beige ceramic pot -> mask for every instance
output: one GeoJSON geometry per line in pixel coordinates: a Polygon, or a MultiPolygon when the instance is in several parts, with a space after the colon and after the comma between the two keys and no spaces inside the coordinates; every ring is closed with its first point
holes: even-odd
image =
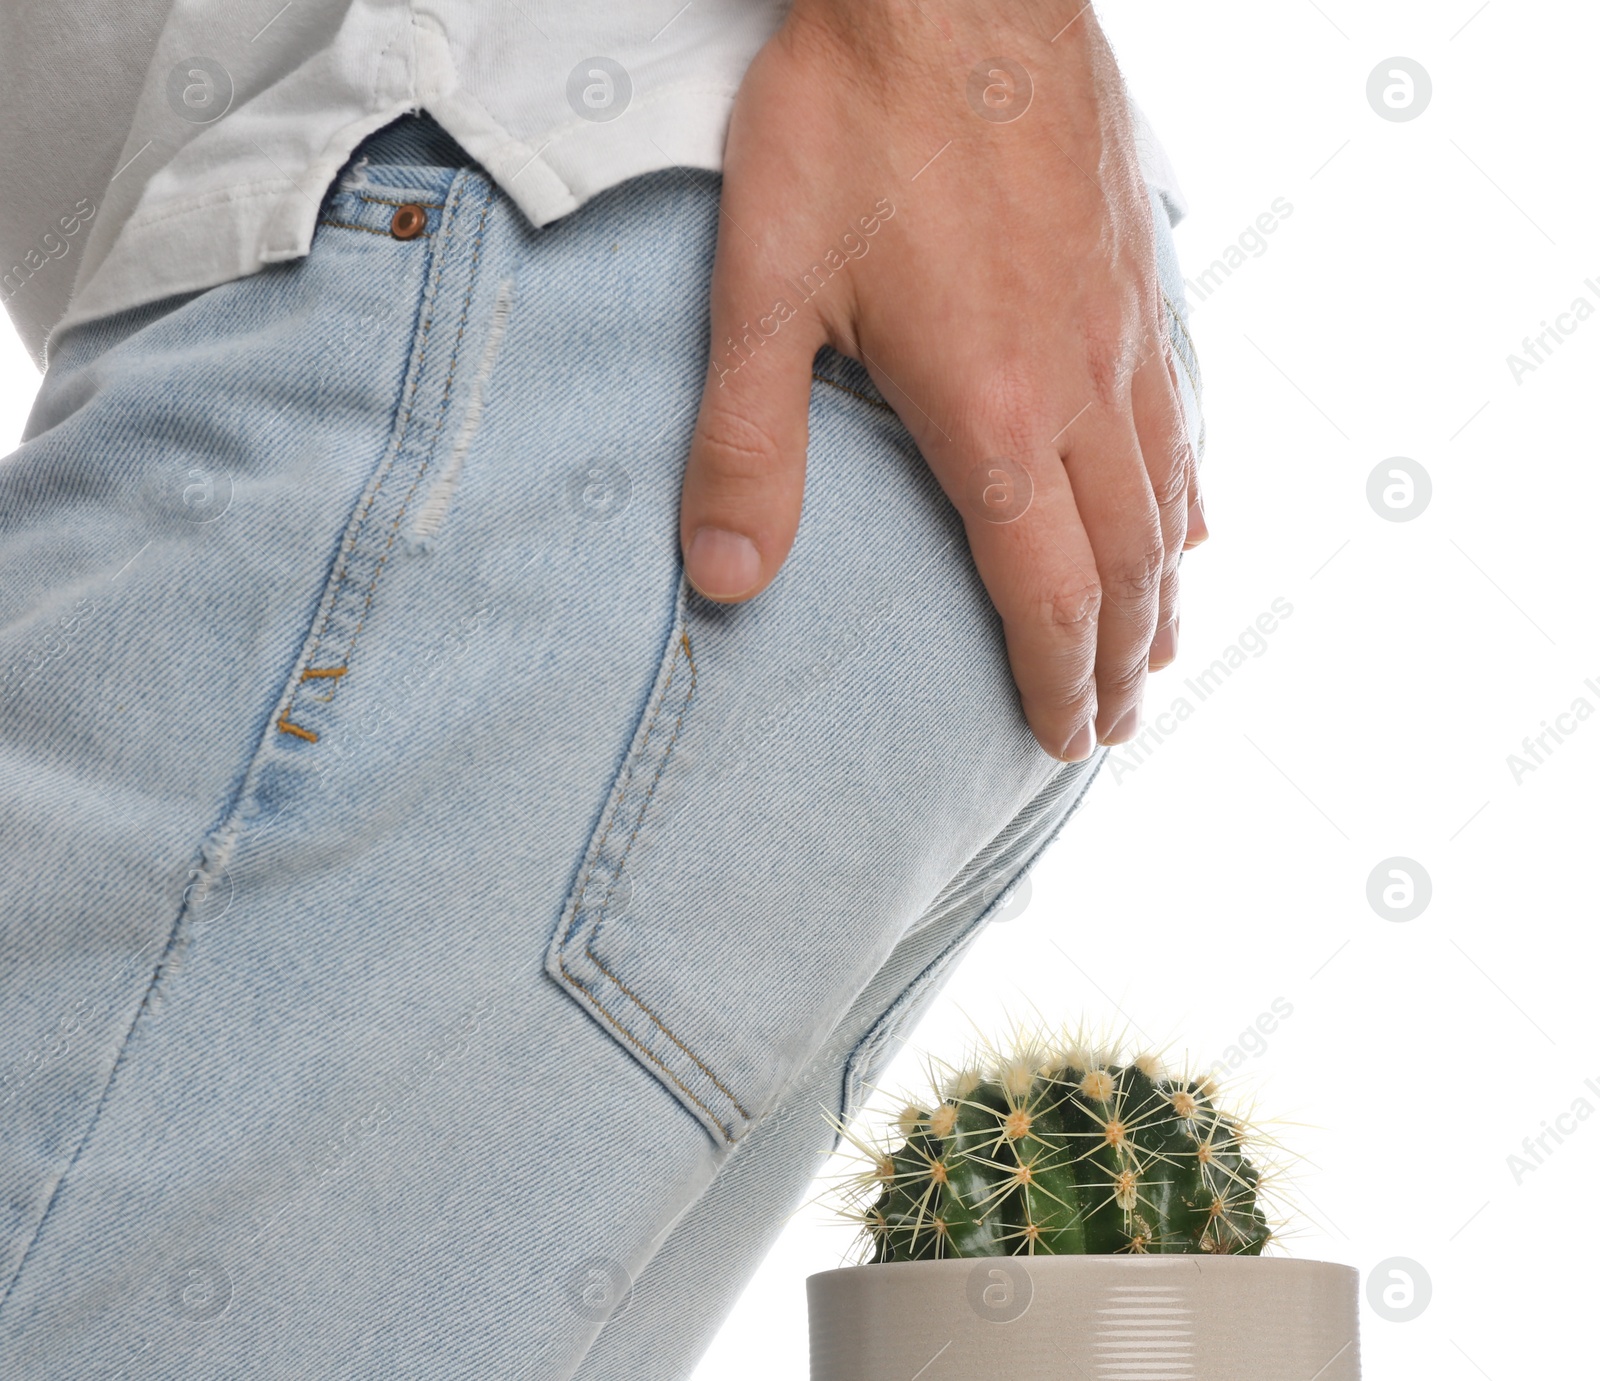
{"type": "Polygon", "coordinates": [[[1347,1265],[1279,1257],[1175,1255],[1006,1257],[875,1264],[823,1272],[808,1278],[811,1381],[947,1381],[997,1377],[1018,1381],[1358,1381],[1357,1272],[1347,1265]]]}

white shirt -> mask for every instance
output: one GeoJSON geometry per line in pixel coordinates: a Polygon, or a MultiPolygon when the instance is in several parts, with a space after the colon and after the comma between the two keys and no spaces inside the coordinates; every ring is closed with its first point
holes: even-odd
{"type": "MultiPolygon", "coordinates": [[[[676,165],[718,171],[732,102],[748,63],[787,13],[787,0],[623,0],[602,7],[569,0],[41,0],[30,5],[0,2],[0,295],[20,336],[42,370],[53,330],[167,296],[213,286],[309,252],[321,196],[362,139],[404,113],[425,108],[483,166],[535,226],[544,225],[626,178],[676,165]]],[[[1188,209],[1168,160],[1135,107],[1141,169],[1178,219],[1188,209]]]]}

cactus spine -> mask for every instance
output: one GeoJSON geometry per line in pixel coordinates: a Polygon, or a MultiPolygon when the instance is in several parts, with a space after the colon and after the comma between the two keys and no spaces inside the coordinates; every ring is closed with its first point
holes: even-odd
{"type": "Polygon", "coordinates": [[[1262,1175],[1245,1155],[1246,1125],[1215,1106],[1216,1089],[1207,1077],[1170,1077],[1152,1056],[1129,1061],[1074,1045],[1029,1049],[953,1077],[932,1107],[908,1104],[896,1123],[899,1144],[887,1152],[866,1147],[872,1167],[855,1181],[865,1206],[851,1214],[869,1236],[873,1261],[1042,1254],[1156,1253],[1258,1254],[1273,1235],[1257,1199],[1262,1175]]]}

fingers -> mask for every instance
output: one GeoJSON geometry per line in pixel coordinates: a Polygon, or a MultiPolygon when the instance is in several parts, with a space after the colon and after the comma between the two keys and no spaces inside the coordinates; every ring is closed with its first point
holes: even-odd
{"type": "Polygon", "coordinates": [[[680,512],[680,540],[687,577],[701,594],[720,601],[743,602],[765,589],[786,559],[799,523],[804,483],[812,361],[825,336],[815,316],[791,305],[777,276],[766,270],[758,247],[726,215],[721,223],[711,286],[711,354],[685,475],[680,512]]]}
{"type": "Polygon", "coordinates": [[[1056,451],[1042,445],[1026,461],[980,462],[963,472],[960,466],[940,478],[966,521],[966,536],[976,566],[1002,622],[1011,670],[1029,726],[1045,751],[1072,762],[1088,758],[1094,749],[1096,641],[1103,605],[1094,553],[1056,451]],[[1032,488],[1032,498],[1021,515],[1013,516],[1017,504],[1008,501],[1012,492],[1032,488]],[[1000,495],[999,505],[986,506],[984,492],[1000,495]]]}
{"type": "Polygon", "coordinates": [[[1120,406],[1094,406],[1073,429],[1064,465],[1093,553],[1102,597],[1095,662],[1097,709],[1095,727],[1099,742],[1114,745],[1129,741],[1138,731],[1138,712],[1161,601],[1165,565],[1162,510],[1148,476],[1131,407],[1125,402],[1120,406]]]}
{"type": "Polygon", "coordinates": [[[1189,468],[1188,507],[1184,551],[1191,550],[1209,538],[1209,531],[1205,517],[1203,495],[1198,470],[1200,465],[1194,445],[1190,442],[1187,453],[1189,468]]]}
{"type": "MultiPolygon", "coordinates": [[[[1210,536],[1205,519],[1203,499],[1198,471],[1198,456],[1193,442],[1186,442],[1185,457],[1188,471],[1186,523],[1183,550],[1188,551],[1204,542],[1210,536]]],[[[1170,342],[1170,336],[1163,336],[1167,343],[1165,354],[1167,370],[1174,398],[1182,415],[1182,392],[1175,355],[1170,342]]],[[[1163,303],[1163,323],[1167,320],[1167,308],[1163,303]]]]}
{"type": "Polygon", "coordinates": [[[1177,656],[1179,563],[1187,535],[1192,466],[1174,370],[1163,332],[1163,349],[1148,356],[1132,376],[1132,413],[1141,453],[1158,512],[1162,559],[1156,629],[1148,652],[1147,669],[1156,671],[1172,662],[1177,656]]]}
{"type": "Polygon", "coordinates": [[[1164,352],[1081,409],[1013,398],[996,411],[993,390],[959,411],[971,424],[952,454],[924,451],[964,518],[973,559],[1003,623],[1011,667],[1029,725],[1045,751],[1070,761],[1083,760],[1098,742],[1115,746],[1136,737],[1147,673],[1172,662],[1177,650],[1179,560],[1187,542],[1204,537],[1203,518],[1193,527],[1191,495],[1197,495],[1194,458],[1170,358],[1164,352]],[[1040,434],[1039,417],[1072,416],[1065,456],[1057,449],[1066,427],[1047,443],[1040,434]],[[991,459],[1009,450],[1022,460],[991,459]]]}

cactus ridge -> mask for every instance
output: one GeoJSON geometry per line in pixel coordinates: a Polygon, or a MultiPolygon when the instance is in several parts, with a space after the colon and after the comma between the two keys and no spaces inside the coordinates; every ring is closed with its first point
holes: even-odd
{"type": "Polygon", "coordinates": [[[1023,1254],[1178,1253],[1258,1255],[1274,1235],[1259,1201],[1265,1178],[1247,1154],[1260,1141],[1243,1119],[1216,1106],[1217,1089],[1206,1076],[1170,1075],[1152,1055],[1124,1061],[1116,1051],[1032,1041],[952,1074],[933,1103],[909,1102],[896,1120],[889,1148],[851,1139],[869,1158],[869,1168],[853,1178],[847,1216],[860,1225],[875,1262],[1023,1254]]]}

